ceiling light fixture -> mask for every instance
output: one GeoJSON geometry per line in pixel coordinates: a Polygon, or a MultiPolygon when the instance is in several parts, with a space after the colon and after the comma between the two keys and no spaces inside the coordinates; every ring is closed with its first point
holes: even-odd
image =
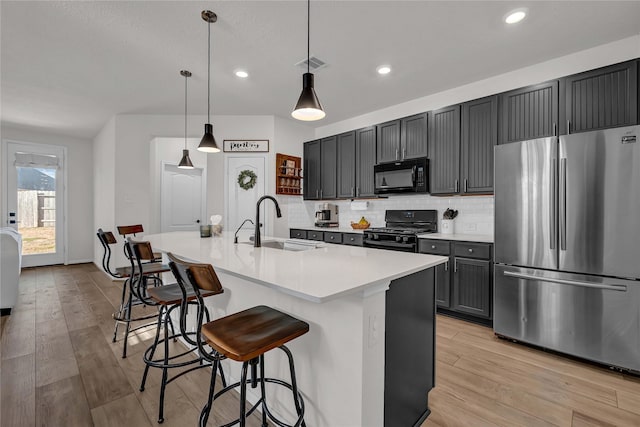
{"type": "Polygon", "coordinates": [[[207,73],[208,79],[208,119],[205,125],[205,132],[197,149],[204,152],[211,153],[215,153],[220,151],[213,134],[213,129],[210,118],[210,96],[211,92],[210,87],[211,52],[211,23],[215,23],[217,20],[217,15],[213,12],[209,10],[205,10],[201,12],[201,18],[208,23],[208,69],[207,73]]]}
{"type": "Polygon", "coordinates": [[[194,167],[189,156],[189,151],[187,147],[187,84],[187,79],[193,74],[187,70],[181,70],[180,74],[185,77],[185,108],[184,139],[184,144],[183,155],[178,165],[178,168],[183,169],[193,169],[194,167]]]}
{"type": "Polygon", "coordinates": [[[516,9],[510,12],[506,15],[505,16],[504,21],[508,24],[513,24],[517,23],[521,21],[526,17],[527,13],[527,9],[525,8],[519,8],[521,9],[516,9]]]}
{"type": "Polygon", "coordinates": [[[242,70],[237,70],[235,73],[236,76],[243,79],[248,77],[249,75],[246,71],[242,70]]]}
{"type": "Polygon", "coordinates": [[[391,67],[387,65],[382,65],[377,68],[377,72],[382,75],[385,75],[390,73],[391,71],[391,67]]]}
{"type": "Polygon", "coordinates": [[[294,110],[291,114],[295,119],[306,121],[313,121],[323,119],[326,115],[318,99],[314,89],[314,75],[310,72],[309,55],[310,47],[310,0],[307,0],[308,5],[307,16],[308,20],[307,24],[307,72],[303,74],[303,88],[294,110]]]}

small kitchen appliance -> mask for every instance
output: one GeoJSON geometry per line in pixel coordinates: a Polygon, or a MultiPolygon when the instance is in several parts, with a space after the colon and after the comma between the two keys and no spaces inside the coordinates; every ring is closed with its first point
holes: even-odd
{"type": "Polygon", "coordinates": [[[330,203],[322,203],[317,206],[317,210],[315,216],[315,226],[320,227],[339,227],[338,210],[338,206],[334,204],[330,203]]]}
{"type": "Polygon", "coordinates": [[[418,234],[427,233],[433,233],[437,232],[437,223],[438,221],[437,210],[386,210],[385,215],[386,227],[367,229],[364,234],[363,245],[367,247],[409,252],[417,252],[418,248],[418,234]]]}

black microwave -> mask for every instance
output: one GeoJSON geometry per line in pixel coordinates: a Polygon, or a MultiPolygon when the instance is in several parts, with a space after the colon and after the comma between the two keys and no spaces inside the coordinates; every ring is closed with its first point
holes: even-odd
{"type": "Polygon", "coordinates": [[[375,194],[406,193],[428,193],[429,185],[428,158],[412,159],[378,164],[374,166],[374,181],[375,185],[374,190],[375,194]]]}

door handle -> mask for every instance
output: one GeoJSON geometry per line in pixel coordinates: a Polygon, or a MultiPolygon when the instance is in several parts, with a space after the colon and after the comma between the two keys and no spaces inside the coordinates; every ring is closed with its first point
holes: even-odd
{"type": "Polygon", "coordinates": [[[195,223],[198,223],[199,225],[200,221],[199,219],[195,221],[197,222],[195,223]]]}
{"type": "Polygon", "coordinates": [[[558,169],[557,159],[552,159],[551,185],[552,189],[551,193],[550,210],[550,249],[554,250],[556,248],[557,234],[557,214],[558,216],[557,208],[557,167],[558,169]]]}
{"type": "Polygon", "coordinates": [[[560,250],[566,250],[566,212],[567,202],[566,200],[567,196],[566,192],[567,188],[567,173],[566,158],[562,158],[560,164],[560,183],[559,187],[560,196],[559,194],[560,203],[559,222],[560,244],[560,250]]]}
{"type": "Polygon", "coordinates": [[[505,271],[503,276],[518,278],[528,280],[532,280],[548,282],[583,287],[597,289],[609,290],[627,292],[627,285],[613,285],[599,284],[580,281],[569,280],[565,279],[547,278],[529,274],[505,271]]]}

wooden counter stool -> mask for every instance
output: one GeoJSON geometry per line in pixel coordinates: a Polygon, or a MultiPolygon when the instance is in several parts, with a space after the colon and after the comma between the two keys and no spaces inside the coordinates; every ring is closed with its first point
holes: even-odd
{"type": "Polygon", "coordinates": [[[118,325],[122,322],[125,326],[125,331],[123,339],[123,349],[122,358],[126,358],[129,333],[154,325],[156,323],[143,324],[131,329],[131,322],[152,319],[158,317],[158,312],[132,318],[132,309],[137,306],[158,306],[156,302],[149,297],[148,291],[151,283],[154,287],[162,286],[161,273],[170,271],[169,266],[158,262],[154,262],[155,258],[149,242],[135,242],[128,239],[125,243],[125,248],[130,264],[131,275],[127,280],[122,295],[122,303],[119,309],[113,316],[116,323],[114,328],[113,343],[117,340],[118,325]]]}
{"type": "Polygon", "coordinates": [[[211,286],[211,278],[215,273],[211,265],[186,265],[186,281],[193,287],[199,307],[196,325],[196,342],[202,356],[213,363],[208,400],[200,415],[200,426],[206,426],[214,401],[223,394],[240,386],[240,414],[238,419],[225,426],[229,426],[238,423],[242,427],[246,426],[246,418],[260,406],[262,410],[262,425],[267,427],[267,418],[281,426],[287,426],[269,411],[266,400],[265,384],[270,383],[286,387],[292,391],[294,403],[298,417],[293,426],[304,425],[304,402],[297,388],[293,358],[291,352],[284,344],[308,332],[310,327],[307,323],[267,306],[258,306],[203,324],[204,307],[202,292],[211,286]],[[291,377],[291,385],[279,379],[264,377],[264,353],[279,347],[287,356],[291,377]],[[215,393],[216,374],[220,361],[227,358],[242,362],[241,378],[239,382],[224,387],[215,393]],[[249,383],[253,389],[260,385],[261,398],[247,411],[246,407],[246,387],[249,383]],[[251,365],[251,378],[247,380],[247,372],[251,365]],[[207,350],[206,344],[215,351],[207,350]]]}
{"type": "MultiPolygon", "coordinates": [[[[196,332],[187,332],[186,318],[189,304],[198,307],[195,293],[192,287],[187,287],[182,280],[182,273],[172,261],[170,267],[178,283],[147,289],[148,296],[160,307],[155,338],[153,344],[143,353],[143,359],[146,364],[141,383],[140,392],[144,391],[149,368],[152,367],[162,369],[162,376],[159,401],[158,423],[162,423],[165,419],[163,414],[165,389],[168,384],[181,376],[198,369],[212,367],[212,363],[198,354],[195,336],[196,332]],[[191,348],[178,354],[170,355],[169,342],[179,337],[183,337],[187,343],[191,344],[191,348]],[[180,312],[180,326],[179,333],[169,333],[171,314],[176,308],[180,312]],[[179,368],[191,366],[192,367],[181,371],[169,379],[168,370],[172,368],[179,368]],[[164,353],[161,358],[154,359],[154,355],[159,345],[163,345],[164,353]],[[159,336],[162,328],[164,334],[163,339],[159,336]],[[189,357],[195,353],[195,357],[189,357]]],[[[223,293],[223,289],[213,271],[211,285],[208,289],[200,291],[203,298],[223,293]]],[[[170,260],[180,262],[180,266],[201,266],[201,264],[192,264],[168,254],[170,260]]],[[[222,383],[226,387],[226,380],[221,365],[218,365],[222,383]]],[[[210,320],[209,313],[205,306],[205,316],[208,322],[210,320]]]]}
{"type": "MultiPolygon", "coordinates": [[[[144,231],[142,223],[133,225],[117,226],[118,233],[122,236],[125,241],[127,240],[127,236],[131,235],[136,238],[137,233],[143,233],[144,231]]],[[[160,261],[162,257],[162,254],[158,252],[154,252],[154,261],[160,261]]],[[[126,248],[123,248],[125,255],[127,255],[126,248]]]]}

